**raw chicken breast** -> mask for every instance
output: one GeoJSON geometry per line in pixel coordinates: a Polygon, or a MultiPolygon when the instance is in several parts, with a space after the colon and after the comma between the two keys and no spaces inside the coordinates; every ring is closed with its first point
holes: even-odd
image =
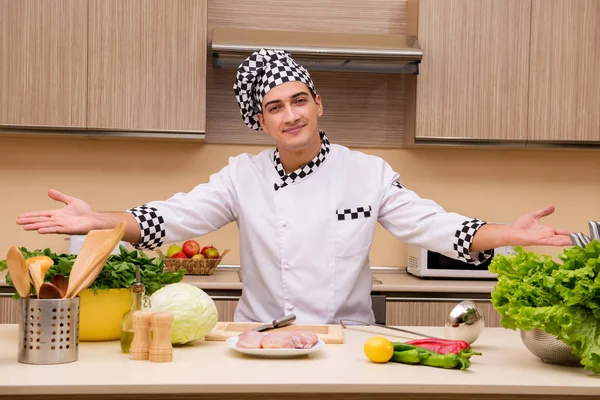
{"type": "Polygon", "coordinates": [[[285,348],[308,349],[315,345],[319,339],[313,332],[299,331],[279,331],[265,334],[263,337],[261,344],[263,348],[285,348]]]}
{"type": "Polygon", "coordinates": [[[293,337],[295,338],[295,342],[296,348],[300,348],[307,349],[311,348],[317,343],[318,339],[317,335],[311,332],[303,331],[292,332],[293,337]]]}
{"type": "Polygon", "coordinates": [[[261,344],[263,348],[296,348],[296,342],[291,332],[279,331],[281,332],[273,332],[266,334],[263,336],[261,344]]]}
{"type": "Polygon", "coordinates": [[[263,338],[263,334],[259,332],[250,330],[245,332],[241,333],[238,337],[237,347],[242,348],[253,349],[257,349],[261,348],[261,343],[263,338]]]}

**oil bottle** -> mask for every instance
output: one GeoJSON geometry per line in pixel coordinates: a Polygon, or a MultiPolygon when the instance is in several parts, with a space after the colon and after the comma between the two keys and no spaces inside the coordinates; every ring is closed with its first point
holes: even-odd
{"type": "Polygon", "coordinates": [[[132,313],[142,309],[143,305],[143,299],[145,292],[145,287],[140,278],[140,268],[138,264],[136,267],[136,282],[132,285],[131,294],[130,310],[123,315],[121,325],[121,333],[120,344],[122,353],[128,354],[129,352],[134,333],[132,321],[132,313]]]}

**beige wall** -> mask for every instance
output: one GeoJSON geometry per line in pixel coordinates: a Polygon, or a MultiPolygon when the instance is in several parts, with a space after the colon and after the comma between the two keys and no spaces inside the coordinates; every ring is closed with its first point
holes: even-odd
{"type": "MultiPolygon", "coordinates": [[[[16,216],[25,211],[54,208],[59,204],[47,199],[46,189],[54,188],[87,200],[98,210],[121,210],[153,199],[163,199],[178,191],[187,191],[227,164],[228,157],[244,152],[256,153],[264,148],[256,146],[216,145],[183,143],[112,141],[81,139],[0,138],[0,186],[2,193],[0,244],[1,257],[11,245],[39,248],[48,247],[57,252],[65,251],[68,246],[64,236],[39,234],[24,231],[14,223],[16,216]]],[[[433,149],[364,149],[369,153],[383,157],[401,174],[403,184],[425,197],[435,199],[447,209],[488,220],[507,222],[521,214],[550,203],[556,205],[558,211],[546,221],[555,226],[586,232],[588,219],[600,219],[600,182],[598,178],[600,159],[598,150],[485,150],[449,148],[433,149]]],[[[372,266],[405,266],[405,246],[378,225],[371,253],[372,266]]],[[[231,224],[220,231],[199,239],[201,244],[213,244],[219,248],[229,248],[231,252],[223,263],[239,264],[237,226],[231,224]]],[[[557,254],[557,249],[543,248],[538,250],[551,254],[557,254]]]]}

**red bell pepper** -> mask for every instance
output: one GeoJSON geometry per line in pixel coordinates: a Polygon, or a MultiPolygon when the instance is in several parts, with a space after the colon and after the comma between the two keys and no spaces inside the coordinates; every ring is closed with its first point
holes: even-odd
{"type": "Polygon", "coordinates": [[[473,351],[468,342],[460,340],[452,340],[433,338],[428,338],[426,339],[419,339],[406,342],[404,343],[424,348],[440,354],[446,354],[453,353],[459,355],[463,354],[468,356],[473,355],[481,355],[481,353],[473,351]]]}

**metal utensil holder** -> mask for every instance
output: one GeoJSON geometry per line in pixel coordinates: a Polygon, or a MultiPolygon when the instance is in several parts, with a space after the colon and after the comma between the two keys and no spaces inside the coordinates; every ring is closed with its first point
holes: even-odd
{"type": "Polygon", "coordinates": [[[20,308],[18,354],[18,361],[27,364],[59,364],[72,362],[78,360],[79,324],[79,297],[74,298],[52,299],[40,299],[34,298],[20,299],[20,308]]]}

